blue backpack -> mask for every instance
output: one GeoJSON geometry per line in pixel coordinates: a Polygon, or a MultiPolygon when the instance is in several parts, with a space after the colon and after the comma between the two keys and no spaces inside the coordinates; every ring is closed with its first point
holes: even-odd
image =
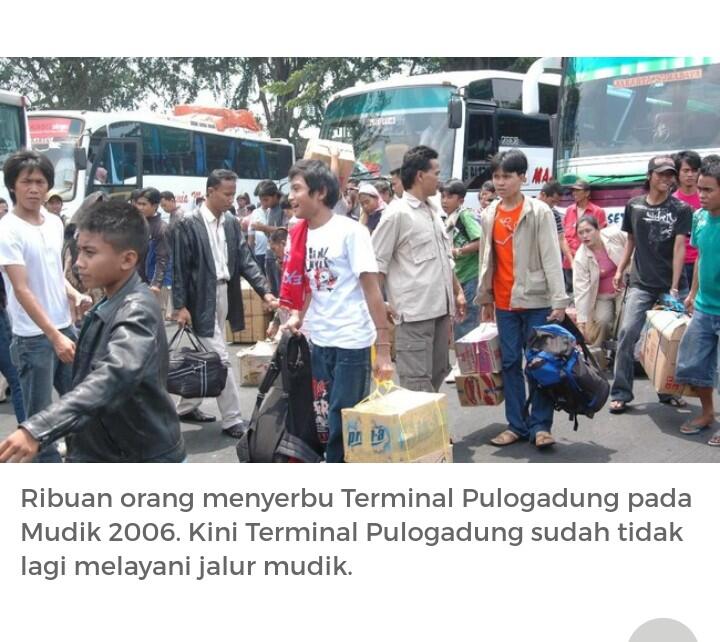
{"type": "Polygon", "coordinates": [[[526,354],[526,375],[530,383],[535,385],[553,401],[555,410],[567,412],[574,423],[574,431],[578,428],[578,415],[584,415],[592,418],[604,405],[609,397],[610,387],[579,331],[567,317],[563,326],[555,324],[544,325],[534,328],[527,345],[526,354]]]}

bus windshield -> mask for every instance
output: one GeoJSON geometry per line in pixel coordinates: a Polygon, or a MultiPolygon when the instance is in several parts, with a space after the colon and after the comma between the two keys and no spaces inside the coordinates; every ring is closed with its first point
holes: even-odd
{"type": "Polygon", "coordinates": [[[420,144],[430,146],[438,152],[442,179],[449,179],[452,166],[455,132],[447,127],[447,107],[450,96],[457,88],[449,86],[419,86],[376,90],[362,94],[336,98],[328,106],[320,134],[320,138],[351,143],[355,150],[356,158],[374,175],[385,175],[401,166],[403,155],[411,148],[420,144]]]}
{"type": "Polygon", "coordinates": [[[609,58],[570,58],[566,60],[562,95],[558,155],[559,162],[581,157],[716,147],[720,144],[720,58],[609,58]]]}
{"type": "Polygon", "coordinates": [[[9,155],[15,152],[26,144],[23,135],[24,124],[23,121],[23,111],[22,107],[4,104],[0,104],[0,169],[9,155]]]}
{"type": "Polygon", "coordinates": [[[32,148],[46,155],[54,165],[55,171],[55,188],[59,193],[64,201],[71,201],[75,195],[77,174],[74,157],[74,151],[83,132],[84,123],[81,119],[51,116],[32,116],[28,116],[32,148]]]}

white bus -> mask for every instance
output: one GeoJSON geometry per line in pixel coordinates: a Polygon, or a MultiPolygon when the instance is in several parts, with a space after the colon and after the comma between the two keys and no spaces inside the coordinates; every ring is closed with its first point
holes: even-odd
{"type": "Polygon", "coordinates": [[[238,193],[248,192],[251,196],[260,179],[271,179],[281,183],[286,180],[294,159],[294,147],[285,139],[274,139],[245,130],[227,130],[220,132],[212,125],[161,115],[136,112],[40,111],[28,114],[32,147],[52,159],[56,171],[55,186],[65,202],[64,213],[71,216],[86,196],[98,190],[126,199],[133,190],[144,186],[174,192],[178,204],[191,211],[197,197],[204,195],[207,175],[214,169],[229,169],[239,175],[238,193]]]}
{"type": "Polygon", "coordinates": [[[26,111],[27,99],[21,95],[0,89],[0,197],[6,200],[10,208],[12,208],[11,201],[4,184],[2,167],[7,157],[20,149],[29,147],[28,121],[26,111]]]}
{"type": "MultiPolygon", "coordinates": [[[[578,57],[574,58],[547,58],[538,60],[527,74],[543,72],[547,69],[562,69],[562,81],[558,118],[555,127],[555,176],[563,184],[573,184],[578,177],[588,180],[592,187],[591,200],[607,210],[609,223],[620,223],[628,199],[643,193],[649,159],[656,155],[693,149],[702,156],[720,153],[720,58],[702,57],[578,57]]],[[[526,113],[538,113],[531,86],[526,93],[526,113]]]]}
{"type": "Polygon", "coordinates": [[[328,103],[319,138],[352,143],[359,162],[371,176],[385,175],[400,166],[404,153],[413,146],[424,144],[438,150],[442,180],[453,177],[462,179],[470,190],[465,203],[476,206],[478,191],[484,181],[489,180],[489,158],[499,151],[513,148],[521,150],[528,156],[529,165],[527,191],[533,195],[551,175],[552,151],[549,122],[550,116],[556,113],[560,75],[551,73],[538,76],[539,114],[525,115],[522,111],[523,74],[488,70],[480,70],[401,77],[353,87],[336,93],[328,103]]]}

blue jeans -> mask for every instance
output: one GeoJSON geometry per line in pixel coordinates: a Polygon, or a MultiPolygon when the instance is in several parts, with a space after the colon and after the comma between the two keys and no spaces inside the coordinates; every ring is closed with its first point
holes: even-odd
{"type": "MultiPolygon", "coordinates": [[[[51,405],[53,386],[60,396],[72,389],[72,364],[62,363],[57,356],[49,339],[44,335],[29,337],[12,336],[11,355],[18,372],[22,391],[26,415],[30,417],[51,405]]],[[[50,444],[39,452],[35,461],[42,463],[60,463],[61,459],[55,444],[50,444]]],[[[60,330],[63,334],[75,342],[77,338],[71,327],[60,330]]]]}
{"type": "Polygon", "coordinates": [[[473,302],[477,293],[478,281],[478,276],[462,284],[462,288],[467,302],[466,311],[466,315],[463,321],[454,325],[454,338],[456,341],[464,336],[478,326],[479,322],[479,307],[473,302]]]}
{"type": "MultiPolygon", "coordinates": [[[[619,332],[615,362],[614,380],[611,390],[611,399],[616,401],[629,402],[633,400],[634,364],[634,353],[635,345],[639,339],[646,320],[646,312],[652,309],[658,299],[659,294],[632,287],[628,291],[621,327],[619,332]]],[[[662,400],[669,395],[659,396],[662,400]]]]}
{"type": "Polygon", "coordinates": [[[675,379],[678,383],[707,388],[711,388],[716,385],[717,380],[718,344],[720,340],[720,316],[707,314],[695,309],[692,318],[680,343],[675,379]]]}
{"type": "Polygon", "coordinates": [[[319,437],[321,441],[326,443],[326,462],[331,463],[342,463],[344,460],[341,409],[353,407],[368,395],[370,382],[370,348],[358,349],[346,349],[313,345],[311,355],[315,411],[319,437]]]}
{"type": "Polygon", "coordinates": [[[551,311],[548,307],[521,311],[512,311],[496,310],[496,318],[500,342],[506,418],[510,429],[520,437],[533,441],[538,431],[551,431],[554,411],[553,402],[531,383],[529,392],[531,401],[530,415],[526,414],[525,406],[527,398],[523,365],[524,350],[528,339],[534,327],[548,324],[547,318],[551,311]]]}
{"type": "Polygon", "coordinates": [[[8,316],[4,308],[0,312],[0,371],[7,381],[11,391],[11,396],[15,414],[18,424],[25,420],[26,417],[24,408],[22,391],[17,371],[12,361],[10,353],[10,346],[12,338],[10,323],[8,316]]]}

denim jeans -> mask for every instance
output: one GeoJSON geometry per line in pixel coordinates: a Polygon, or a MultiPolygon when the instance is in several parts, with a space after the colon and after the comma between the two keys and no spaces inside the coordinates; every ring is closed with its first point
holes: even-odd
{"type": "MultiPolygon", "coordinates": [[[[11,354],[20,379],[26,415],[30,417],[52,404],[53,386],[60,396],[72,389],[72,364],[62,363],[57,356],[49,339],[44,335],[29,337],[12,336],[11,354]]],[[[50,444],[39,452],[35,461],[43,463],[56,463],[61,461],[56,445],[50,444]]],[[[70,326],[60,331],[74,342],[78,339],[70,326]]]]}
{"type": "Polygon", "coordinates": [[[548,307],[521,311],[512,311],[496,310],[496,318],[501,350],[503,383],[505,396],[505,411],[510,430],[522,438],[534,440],[538,431],[551,431],[554,411],[553,402],[531,383],[529,392],[531,401],[530,415],[526,414],[525,407],[527,398],[523,365],[524,348],[534,327],[548,324],[547,318],[551,311],[548,307]]]}
{"type": "Polygon", "coordinates": [[[331,463],[342,463],[344,459],[341,410],[354,406],[368,395],[370,382],[370,348],[358,349],[346,349],[313,345],[311,355],[313,381],[314,401],[318,431],[321,441],[326,442],[326,462],[331,463]]]}
{"type": "Polygon", "coordinates": [[[479,307],[473,302],[477,293],[478,281],[478,276],[462,284],[462,288],[467,302],[466,311],[466,315],[463,321],[454,325],[454,339],[457,340],[461,338],[478,326],[479,322],[479,307]]]}
{"type": "MultiPolygon", "coordinates": [[[[646,320],[646,312],[652,309],[659,297],[659,293],[646,291],[632,286],[628,292],[617,342],[617,350],[615,360],[614,379],[611,391],[611,400],[616,401],[629,402],[633,400],[634,364],[634,352],[635,346],[639,339],[646,320]]],[[[671,395],[660,395],[661,400],[671,395]]]]}
{"type": "Polygon", "coordinates": [[[718,344],[720,340],[720,316],[707,314],[695,309],[692,318],[680,343],[675,378],[677,383],[686,384],[699,387],[711,388],[717,384],[718,344]]]}
{"type": "Polygon", "coordinates": [[[11,396],[15,414],[18,424],[25,420],[26,417],[24,408],[22,391],[17,371],[12,361],[10,353],[10,346],[12,338],[10,323],[8,316],[4,308],[0,312],[0,371],[7,381],[11,391],[11,396]]]}

